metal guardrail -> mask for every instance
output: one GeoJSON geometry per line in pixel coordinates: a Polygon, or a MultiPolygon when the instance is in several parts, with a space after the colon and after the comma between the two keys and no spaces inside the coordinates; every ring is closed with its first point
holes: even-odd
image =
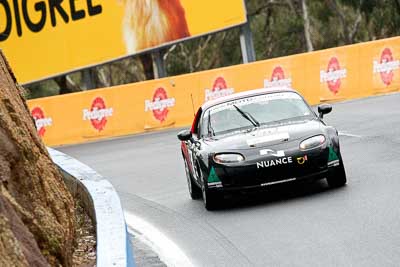
{"type": "Polygon", "coordinates": [[[73,197],[79,199],[87,212],[96,226],[97,252],[96,266],[101,267],[117,267],[121,266],[134,267],[135,265],[124,216],[119,197],[111,184],[104,178],[88,166],[65,154],[54,149],[48,148],[51,158],[61,171],[64,177],[64,180],[73,197]]]}

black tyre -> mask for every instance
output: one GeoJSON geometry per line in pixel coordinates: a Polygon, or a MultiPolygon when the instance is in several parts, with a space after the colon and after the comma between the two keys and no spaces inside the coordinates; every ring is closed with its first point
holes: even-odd
{"type": "Polygon", "coordinates": [[[190,173],[187,162],[186,161],[184,157],[185,170],[187,179],[188,188],[189,192],[191,198],[195,200],[195,199],[199,199],[202,195],[202,191],[201,190],[193,180],[192,176],[190,173]]]}
{"type": "Polygon", "coordinates": [[[210,211],[213,210],[215,210],[221,207],[222,205],[223,197],[219,194],[215,192],[211,192],[204,186],[202,188],[203,202],[206,209],[210,211]]]}
{"type": "Polygon", "coordinates": [[[204,205],[207,210],[212,211],[210,210],[215,210],[223,206],[223,194],[219,192],[214,192],[208,189],[207,186],[207,181],[202,177],[203,184],[201,188],[201,189],[203,200],[204,205]]]}
{"type": "Polygon", "coordinates": [[[340,165],[333,170],[331,172],[328,176],[327,179],[328,185],[333,188],[336,188],[344,186],[347,182],[346,174],[345,170],[341,157],[340,158],[340,165]]]}

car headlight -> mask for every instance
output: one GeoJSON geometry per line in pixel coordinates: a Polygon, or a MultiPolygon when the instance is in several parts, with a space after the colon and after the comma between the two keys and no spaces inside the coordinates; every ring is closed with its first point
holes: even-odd
{"type": "Polygon", "coordinates": [[[302,141],[300,144],[300,149],[302,150],[306,150],[318,147],[325,143],[326,139],[324,135],[318,135],[313,137],[312,137],[302,141]]]}
{"type": "Polygon", "coordinates": [[[235,163],[240,162],[244,160],[244,156],[240,155],[242,154],[230,153],[227,153],[223,154],[218,154],[214,155],[214,161],[217,163],[235,163]]]}

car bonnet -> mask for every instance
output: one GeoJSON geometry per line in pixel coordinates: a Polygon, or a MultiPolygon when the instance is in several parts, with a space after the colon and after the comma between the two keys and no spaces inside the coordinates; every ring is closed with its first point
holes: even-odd
{"type": "Polygon", "coordinates": [[[274,146],[283,143],[293,142],[295,141],[299,142],[308,137],[314,136],[319,134],[323,134],[322,126],[321,122],[315,119],[309,120],[278,126],[270,127],[264,127],[248,132],[238,132],[225,135],[204,138],[204,143],[210,146],[215,152],[224,151],[244,150],[263,147],[274,146]]]}

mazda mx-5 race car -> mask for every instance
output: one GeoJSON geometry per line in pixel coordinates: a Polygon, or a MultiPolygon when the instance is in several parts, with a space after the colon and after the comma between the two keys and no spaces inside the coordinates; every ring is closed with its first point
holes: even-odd
{"type": "Polygon", "coordinates": [[[264,189],[270,186],[302,180],[313,180],[326,178],[330,187],[338,187],[346,184],[346,175],[340,151],[338,133],[336,129],[323,123],[323,115],[331,112],[332,108],[328,103],[318,106],[318,116],[297,92],[288,88],[276,88],[253,90],[224,97],[207,102],[200,107],[194,119],[191,130],[183,130],[178,135],[181,145],[190,196],[194,199],[202,197],[207,210],[217,208],[221,203],[225,194],[230,192],[257,189],[264,189]]]}

